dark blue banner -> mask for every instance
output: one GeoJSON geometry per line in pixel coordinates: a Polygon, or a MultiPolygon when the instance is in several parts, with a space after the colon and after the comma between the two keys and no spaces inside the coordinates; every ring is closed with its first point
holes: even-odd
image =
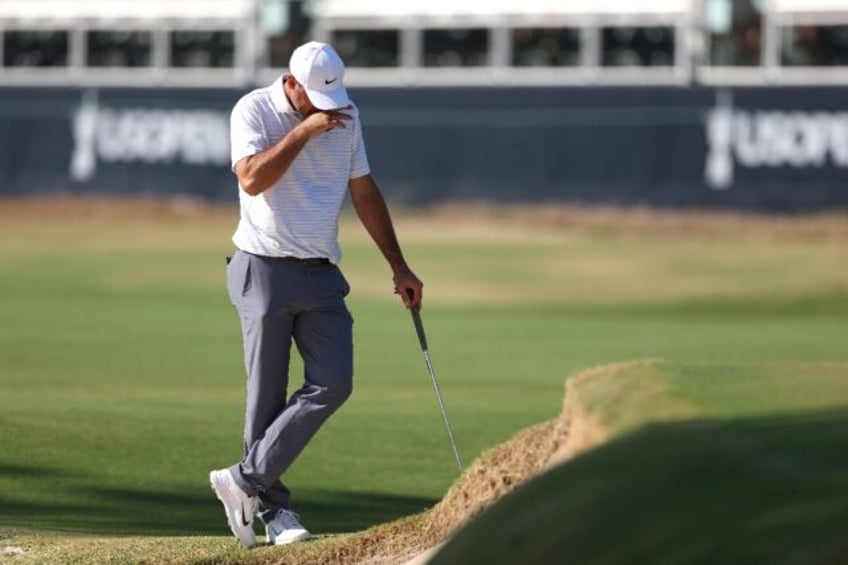
{"type": "MultiPolygon", "coordinates": [[[[351,89],[365,125],[365,139],[374,175],[390,200],[425,203],[448,200],[482,200],[502,202],[564,202],[791,211],[848,208],[848,88],[773,88],[717,89],[664,87],[564,88],[479,88],[351,89]]],[[[236,184],[229,167],[229,110],[243,92],[224,90],[104,89],[0,89],[0,193],[32,196],[55,193],[187,195],[236,201],[236,184]]]]}

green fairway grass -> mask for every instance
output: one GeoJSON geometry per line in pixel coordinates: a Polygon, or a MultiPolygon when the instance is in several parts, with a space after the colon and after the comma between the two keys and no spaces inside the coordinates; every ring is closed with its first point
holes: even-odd
{"type": "MultiPolygon", "coordinates": [[[[224,290],[224,258],[230,251],[237,210],[169,207],[138,211],[82,202],[71,210],[0,207],[0,539],[5,528],[70,536],[229,536],[222,510],[207,484],[207,471],[231,464],[240,456],[244,382],[238,321],[224,290]]],[[[564,376],[581,368],[651,356],[682,362],[848,361],[848,247],[842,235],[795,236],[783,226],[773,233],[767,226],[748,233],[743,221],[720,232],[644,230],[623,231],[614,225],[559,225],[476,215],[467,219],[409,212],[396,214],[397,229],[409,261],[425,283],[424,321],[434,362],[462,456],[466,462],[527,426],[555,417],[561,408],[564,376]]],[[[287,474],[296,509],[316,534],[352,532],[432,507],[458,474],[410,317],[393,295],[389,269],[356,220],[347,214],[342,223],[343,267],[352,287],[349,305],[355,318],[355,393],[329,422],[287,474]]],[[[294,363],[291,388],[298,386],[299,365],[294,363]]],[[[215,537],[212,546],[232,548],[215,537]]]]}
{"type": "Polygon", "coordinates": [[[609,442],[537,478],[495,504],[451,540],[432,560],[433,565],[469,563],[774,563],[837,564],[848,560],[848,540],[844,528],[848,515],[848,364],[689,364],[643,363],[593,372],[569,388],[592,418],[612,434],[609,442]]]}

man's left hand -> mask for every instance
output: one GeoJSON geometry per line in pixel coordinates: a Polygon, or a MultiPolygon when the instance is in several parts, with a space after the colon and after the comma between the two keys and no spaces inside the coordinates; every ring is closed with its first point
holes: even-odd
{"type": "Polygon", "coordinates": [[[396,294],[400,295],[406,307],[420,309],[422,305],[422,294],[423,284],[413,272],[409,268],[406,268],[395,271],[393,278],[396,294]]]}

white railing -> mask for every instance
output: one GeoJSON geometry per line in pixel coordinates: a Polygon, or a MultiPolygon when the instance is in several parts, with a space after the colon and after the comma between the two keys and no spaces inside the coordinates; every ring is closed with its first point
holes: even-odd
{"type": "MultiPolygon", "coordinates": [[[[314,17],[308,37],[332,42],[336,30],[398,30],[398,66],[379,68],[349,66],[347,81],[351,86],[534,86],[583,85],[740,85],[811,84],[848,85],[848,66],[818,67],[785,66],[781,64],[782,28],[796,25],[848,25],[848,0],[769,0],[762,19],[759,64],[748,66],[717,66],[706,63],[710,37],[704,21],[704,0],[597,0],[593,2],[557,2],[553,0],[488,0],[434,0],[412,3],[377,0],[314,0],[310,3],[314,17]],[[673,58],[667,66],[604,66],[602,59],[602,29],[625,26],[660,26],[673,31],[673,58]],[[569,27],[579,30],[581,49],[579,64],[572,66],[512,66],[513,28],[527,28],[569,27]],[[488,64],[474,67],[424,66],[422,30],[434,27],[447,28],[475,27],[488,29],[488,64]]],[[[268,43],[262,17],[262,0],[0,0],[0,86],[243,87],[270,82],[286,69],[268,64],[268,43]],[[94,30],[139,30],[151,33],[149,63],[141,67],[93,67],[87,62],[88,34],[94,30]],[[213,30],[233,33],[232,65],[223,68],[175,67],[172,60],[171,33],[182,30],[213,30]],[[4,59],[5,40],[21,30],[55,30],[67,33],[66,59],[61,66],[15,66],[4,59]]]]}

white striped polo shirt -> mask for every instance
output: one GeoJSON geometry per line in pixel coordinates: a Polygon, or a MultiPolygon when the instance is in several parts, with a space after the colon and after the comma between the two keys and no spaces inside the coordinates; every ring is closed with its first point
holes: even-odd
{"type": "MultiPolygon", "coordinates": [[[[252,197],[239,187],[240,220],[232,240],[239,249],[259,255],[275,257],[291,256],[303,258],[324,257],[337,264],[342,258],[338,240],[338,217],[351,179],[363,176],[370,172],[357,109],[346,110],[354,118],[343,128],[335,128],[310,139],[282,177],[263,193],[252,197]]],[[[272,85],[252,91],[237,101],[231,115],[231,157],[233,168],[242,158],[268,150],[303,120],[302,116],[290,104],[284,92],[283,77],[279,77],[272,85]]]]}

